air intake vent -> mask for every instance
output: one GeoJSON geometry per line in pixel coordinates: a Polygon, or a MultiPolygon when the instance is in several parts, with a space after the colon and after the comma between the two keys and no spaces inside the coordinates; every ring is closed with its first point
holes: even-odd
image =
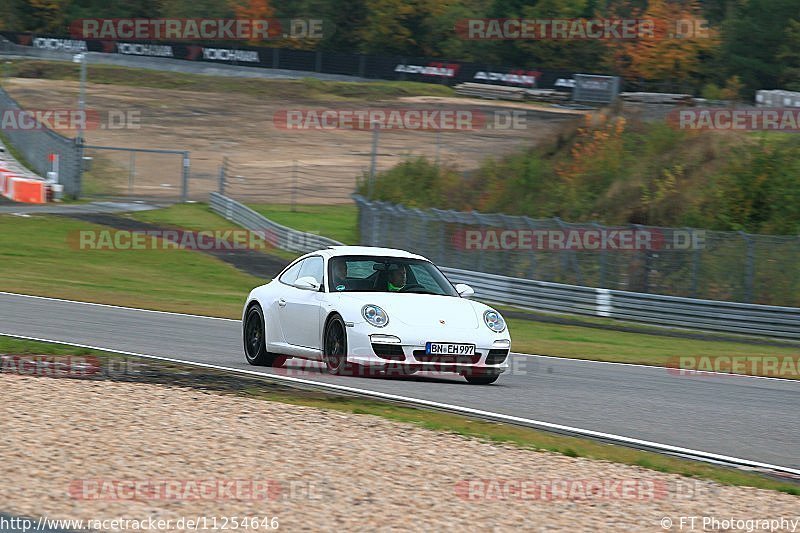
{"type": "Polygon", "coordinates": [[[406,358],[401,345],[395,344],[384,344],[372,343],[372,349],[377,356],[384,359],[398,361],[404,361],[406,358]]]}

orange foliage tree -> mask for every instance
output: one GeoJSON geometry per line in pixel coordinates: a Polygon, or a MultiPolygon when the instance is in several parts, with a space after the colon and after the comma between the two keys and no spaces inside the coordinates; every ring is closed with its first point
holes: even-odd
{"type": "MultiPolygon", "coordinates": [[[[233,10],[237,19],[258,20],[269,19],[274,16],[274,10],[271,5],[269,0],[230,0],[230,6],[233,10]]],[[[251,44],[260,44],[260,39],[255,39],[248,41],[251,44]]],[[[274,24],[271,23],[269,34],[273,37],[274,24]]]]}
{"type": "Polygon", "coordinates": [[[608,41],[612,60],[616,68],[626,77],[650,79],[684,81],[697,74],[702,68],[703,55],[711,52],[719,44],[718,33],[707,25],[706,21],[702,18],[700,7],[695,0],[676,1],[662,0],[649,0],[647,9],[642,13],[630,7],[629,2],[625,1],[616,5],[616,11],[632,13],[634,17],[652,24],[640,26],[641,30],[637,39],[624,41],[608,41]]]}

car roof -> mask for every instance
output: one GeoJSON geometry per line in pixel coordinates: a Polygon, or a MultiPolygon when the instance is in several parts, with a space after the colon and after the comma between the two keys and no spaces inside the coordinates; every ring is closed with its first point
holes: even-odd
{"type": "Polygon", "coordinates": [[[428,259],[422,256],[408,252],[403,250],[379,247],[361,246],[329,246],[329,247],[316,253],[321,253],[329,257],[346,256],[367,256],[390,257],[407,258],[420,259],[428,261],[428,259]]]}

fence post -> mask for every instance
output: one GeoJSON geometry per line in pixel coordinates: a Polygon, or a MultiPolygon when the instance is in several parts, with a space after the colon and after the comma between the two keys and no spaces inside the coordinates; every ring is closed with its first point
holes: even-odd
{"type": "Polygon", "coordinates": [[[746,245],[744,276],[744,301],[751,304],[753,300],[754,272],[754,248],[751,236],[743,231],[738,231],[744,240],[746,245]]]}
{"type": "Polygon", "coordinates": [[[129,179],[128,184],[128,194],[133,195],[135,175],[135,152],[131,152],[130,157],[129,179]]]}
{"type": "Polygon", "coordinates": [[[188,202],[188,186],[190,166],[190,159],[188,150],[183,152],[182,171],[182,181],[181,202],[188,202]]]}
{"type": "Polygon", "coordinates": [[[371,162],[368,189],[368,199],[373,200],[374,198],[374,182],[375,180],[377,152],[379,139],[379,129],[378,124],[376,121],[373,125],[373,134],[372,145],[371,162]]]}
{"type": "Polygon", "coordinates": [[[294,212],[296,211],[296,199],[297,177],[297,161],[295,160],[293,161],[292,176],[291,199],[291,211],[294,212]]]}
{"type": "Polygon", "coordinates": [[[364,78],[365,76],[365,59],[366,59],[365,55],[361,54],[359,57],[358,74],[359,77],[364,78]]]}
{"type": "Polygon", "coordinates": [[[225,188],[227,156],[223,156],[222,162],[220,167],[219,176],[218,193],[225,196],[225,188]]]}
{"type": "MultiPolygon", "coordinates": [[[[690,292],[692,298],[697,298],[698,280],[698,275],[700,259],[700,246],[694,248],[692,254],[691,277],[691,294],[690,292]]],[[[687,232],[691,234],[691,228],[686,228],[687,232]]]]}
{"type": "MultiPolygon", "coordinates": [[[[599,287],[607,288],[606,281],[607,257],[607,251],[605,247],[601,247],[599,261],[599,287]]],[[[601,234],[604,228],[597,223],[597,222],[593,222],[592,226],[598,229],[601,234]]]]}

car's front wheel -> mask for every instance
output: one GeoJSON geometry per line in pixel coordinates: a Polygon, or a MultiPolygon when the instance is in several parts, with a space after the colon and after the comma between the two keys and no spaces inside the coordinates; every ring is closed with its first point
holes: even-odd
{"type": "Polygon", "coordinates": [[[266,339],[263,314],[261,307],[258,305],[253,305],[249,309],[246,315],[243,330],[243,338],[245,355],[249,364],[256,366],[281,366],[286,362],[286,357],[278,354],[268,352],[266,348],[266,339]]]}
{"type": "Polygon", "coordinates": [[[476,385],[488,385],[494,383],[499,377],[501,374],[493,371],[487,371],[485,372],[466,372],[463,374],[468,383],[476,385]]]}
{"type": "Polygon", "coordinates": [[[345,325],[340,316],[336,315],[329,320],[325,328],[323,358],[328,372],[333,375],[352,375],[353,365],[348,365],[347,358],[347,339],[345,325]]]}

